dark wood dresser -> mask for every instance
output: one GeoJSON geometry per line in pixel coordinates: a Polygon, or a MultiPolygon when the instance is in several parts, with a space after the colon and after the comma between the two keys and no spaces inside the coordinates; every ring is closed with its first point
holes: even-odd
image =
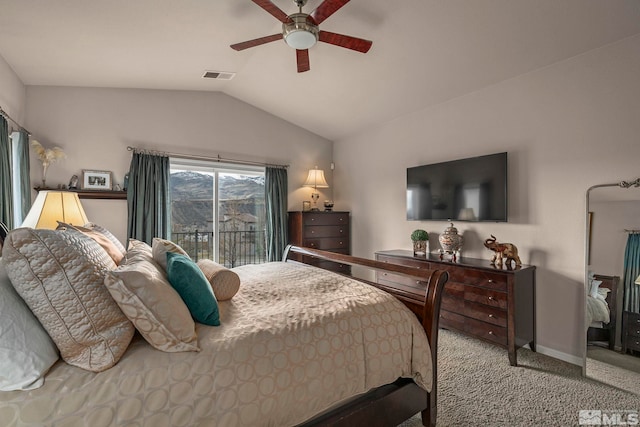
{"type": "MultiPolygon", "coordinates": [[[[288,227],[289,243],[294,245],[350,255],[350,213],[337,211],[328,212],[320,211],[312,211],[304,212],[296,211],[288,213],[288,227]]],[[[351,269],[349,265],[323,260],[311,259],[305,262],[341,273],[350,274],[351,269]]]]}
{"type": "MultiPolygon", "coordinates": [[[[513,367],[517,365],[516,349],[528,343],[535,352],[535,266],[524,266],[511,269],[500,269],[491,265],[489,260],[462,258],[455,262],[448,260],[440,260],[439,255],[414,256],[412,251],[405,250],[377,251],[376,260],[421,268],[445,270],[449,273],[449,280],[445,285],[440,314],[440,327],[459,331],[471,336],[479,338],[507,349],[510,363],[513,367]]],[[[377,286],[397,296],[416,314],[421,313],[421,305],[415,303],[416,299],[424,299],[425,283],[390,273],[379,273],[376,277],[377,286]]]]}
{"type": "Polygon", "coordinates": [[[624,353],[630,352],[640,355],[640,313],[638,313],[627,311],[623,311],[623,322],[622,351],[624,353]]]}

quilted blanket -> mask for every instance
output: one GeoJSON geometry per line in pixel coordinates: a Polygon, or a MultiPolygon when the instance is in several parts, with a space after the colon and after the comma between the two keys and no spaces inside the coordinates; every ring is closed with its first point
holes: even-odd
{"type": "Polygon", "coordinates": [[[229,301],[220,302],[221,327],[196,325],[201,349],[198,353],[165,353],[154,349],[138,336],[117,365],[101,373],[88,372],[59,361],[47,375],[44,386],[34,391],[0,392],[0,418],[9,426],[59,426],[66,425],[115,426],[131,425],[176,426],[286,426],[300,423],[344,400],[401,377],[411,378],[428,391],[431,387],[431,357],[426,335],[413,313],[392,296],[369,285],[329,272],[305,265],[279,262],[235,268],[241,279],[240,291],[229,301]]]}

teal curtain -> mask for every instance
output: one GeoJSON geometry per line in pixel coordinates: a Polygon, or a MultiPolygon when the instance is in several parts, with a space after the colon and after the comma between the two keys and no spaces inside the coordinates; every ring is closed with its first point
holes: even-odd
{"type": "Polygon", "coordinates": [[[0,222],[4,223],[9,229],[13,229],[13,197],[11,173],[11,146],[9,140],[8,125],[7,121],[4,117],[0,116],[0,222]]]}
{"type": "Polygon", "coordinates": [[[170,168],[168,156],[134,152],[132,158],[130,167],[127,192],[128,210],[128,237],[151,244],[154,237],[169,239],[170,231],[170,205],[169,182],[170,168]]]}
{"type": "Polygon", "coordinates": [[[640,313],[640,285],[635,284],[635,280],[640,276],[640,233],[631,233],[628,237],[624,259],[624,270],[623,283],[624,287],[623,300],[623,310],[640,313]]]}
{"type": "Polygon", "coordinates": [[[18,167],[21,175],[21,179],[19,183],[21,201],[20,206],[13,207],[15,209],[20,209],[20,217],[22,221],[28,213],[31,206],[31,192],[30,169],[29,146],[29,136],[27,132],[21,129],[18,134],[17,141],[15,137],[13,143],[18,143],[18,167]]]}
{"type": "Polygon", "coordinates": [[[266,249],[267,261],[277,261],[281,260],[284,249],[288,243],[287,232],[287,210],[288,200],[287,171],[285,168],[271,167],[267,167],[265,171],[265,193],[266,215],[266,249]]]}

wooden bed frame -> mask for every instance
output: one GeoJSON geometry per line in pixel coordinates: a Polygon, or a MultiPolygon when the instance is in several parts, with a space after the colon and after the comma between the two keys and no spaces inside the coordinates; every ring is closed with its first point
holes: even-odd
{"type": "Polygon", "coordinates": [[[594,279],[602,281],[599,287],[602,288],[607,288],[611,290],[605,298],[610,310],[610,322],[602,328],[588,327],[587,332],[587,343],[598,341],[603,342],[608,342],[608,348],[614,351],[617,322],[616,316],[617,312],[617,291],[620,278],[617,276],[594,275],[594,279]]]}
{"type": "MultiPolygon", "coordinates": [[[[448,279],[447,271],[422,269],[387,263],[335,253],[289,245],[284,252],[283,261],[300,260],[304,262],[320,259],[348,265],[364,267],[377,271],[385,271],[407,276],[426,282],[425,301],[421,322],[429,341],[433,363],[432,374],[432,391],[428,393],[415,384],[411,379],[399,379],[393,383],[375,389],[337,408],[317,416],[300,425],[300,427],[324,426],[345,427],[349,426],[386,427],[394,427],[421,411],[423,426],[436,426],[437,410],[437,348],[440,304],[444,285],[448,279]]],[[[371,283],[364,279],[354,278],[365,283],[371,283]]]]}

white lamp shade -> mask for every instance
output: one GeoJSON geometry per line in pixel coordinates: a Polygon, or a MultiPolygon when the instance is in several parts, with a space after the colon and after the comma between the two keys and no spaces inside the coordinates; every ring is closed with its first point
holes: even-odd
{"type": "Polygon", "coordinates": [[[636,278],[635,283],[635,284],[640,285],[640,275],[636,278]]]}
{"type": "Polygon", "coordinates": [[[306,182],[302,185],[307,187],[322,188],[330,188],[324,176],[324,171],[317,169],[310,169],[306,182]]]}
{"type": "Polygon", "coordinates": [[[81,226],[89,222],[78,197],[77,193],[71,192],[47,191],[40,191],[37,196],[36,199],[21,226],[40,229],[56,229],[59,221],[74,225],[81,226]]]}

